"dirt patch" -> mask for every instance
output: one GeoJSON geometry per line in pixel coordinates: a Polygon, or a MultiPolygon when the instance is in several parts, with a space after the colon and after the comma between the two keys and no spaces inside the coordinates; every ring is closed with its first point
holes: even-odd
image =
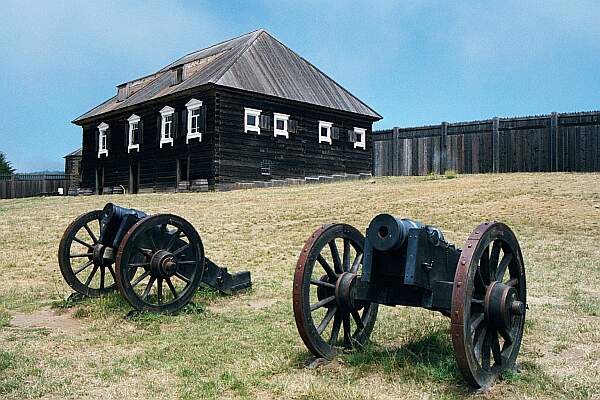
{"type": "Polygon", "coordinates": [[[215,305],[207,306],[207,309],[212,312],[219,313],[223,313],[230,312],[235,310],[237,311],[247,309],[256,310],[260,310],[274,305],[278,301],[275,299],[257,299],[255,300],[250,300],[246,302],[242,303],[231,304],[223,305],[215,305]]]}
{"type": "Polygon", "coordinates": [[[41,310],[30,314],[18,313],[13,315],[10,321],[10,324],[15,327],[24,329],[33,328],[43,328],[64,333],[78,333],[85,329],[85,325],[81,321],[74,319],[70,312],[63,312],[47,309],[43,309],[41,310]]]}

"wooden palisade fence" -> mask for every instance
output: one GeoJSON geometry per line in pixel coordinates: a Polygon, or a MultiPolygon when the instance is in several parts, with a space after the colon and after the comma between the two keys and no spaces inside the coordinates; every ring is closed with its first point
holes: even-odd
{"type": "Polygon", "coordinates": [[[59,188],[63,188],[63,194],[66,194],[71,182],[71,177],[66,174],[13,174],[11,175],[0,175],[0,199],[7,199],[29,197],[44,195],[57,195],[59,192],[59,188]]]}
{"type": "Polygon", "coordinates": [[[396,128],[375,132],[373,136],[373,174],[379,176],[402,175],[425,175],[431,173],[443,173],[449,169],[461,173],[514,172],[562,171],[600,171],[600,112],[586,112],[584,113],[552,113],[551,115],[509,118],[497,118],[482,121],[451,123],[444,122],[439,125],[410,128],[396,128]]]}

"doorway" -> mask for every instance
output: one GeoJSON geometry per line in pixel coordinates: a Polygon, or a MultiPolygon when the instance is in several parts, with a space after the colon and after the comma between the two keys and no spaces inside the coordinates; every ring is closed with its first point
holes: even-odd
{"type": "Polygon", "coordinates": [[[179,187],[179,183],[183,181],[188,181],[189,179],[189,157],[181,159],[179,159],[177,165],[177,184],[179,187]]]}
{"type": "Polygon", "coordinates": [[[96,169],[96,175],[95,179],[96,187],[96,194],[101,195],[103,194],[104,180],[104,167],[100,167],[96,169]]]}
{"type": "Polygon", "coordinates": [[[129,193],[133,194],[137,194],[139,190],[139,163],[134,163],[130,165],[129,178],[129,193]]]}

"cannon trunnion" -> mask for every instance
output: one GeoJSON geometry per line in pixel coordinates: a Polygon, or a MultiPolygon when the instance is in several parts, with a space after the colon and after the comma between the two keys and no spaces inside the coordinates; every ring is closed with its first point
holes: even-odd
{"type": "Polygon", "coordinates": [[[365,237],[353,227],[345,224],[333,224],[322,226],[309,238],[301,252],[295,271],[293,290],[293,305],[297,328],[306,346],[316,357],[333,358],[340,347],[345,348],[359,347],[367,341],[374,326],[379,305],[420,307],[440,312],[451,319],[451,336],[457,363],[466,380],[476,388],[489,387],[503,370],[513,368],[520,347],[525,319],[526,287],[522,254],[514,233],[505,224],[494,222],[480,224],[470,235],[463,250],[447,242],[439,229],[412,220],[396,218],[388,214],[380,214],[371,221],[365,237]]]}
{"type": "Polygon", "coordinates": [[[210,286],[226,294],[251,286],[250,272],[246,271],[232,274],[205,257],[203,244],[199,235],[192,225],[183,218],[169,214],[148,215],[141,211],[122,207],[109,203],[101,210],[95,210],[77,217],[66,229],[59,246],[58,258],[61,272],[67,283],[80,295],[95,297],[118,289],[128,302],[137,310],[145,310],[157,312],[176,312],[189,302],[200,285],[210,286]]]}

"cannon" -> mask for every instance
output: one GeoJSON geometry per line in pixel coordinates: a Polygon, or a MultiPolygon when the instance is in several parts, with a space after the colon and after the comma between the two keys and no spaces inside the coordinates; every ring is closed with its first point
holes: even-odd
{"type": "Polygon", "coordinates": [[[211,287],[228,294],[251,286],[250,272],[246,271],[231,274],[224,268],[218,266],[205,256],[202,240],[193,226],[183,218],[170,214],[148,215],[141,211],[122,207],[109,203],[101,210],[91,211],[76,218],[66,229],[59,245],[58,258],[61,273],[68,284],[80,296],[96,297],[118,289],[131,306],[137,310],[164,313],[176,312],[189,303],[195,292],[201,285],[211,287]]]}
{"type": "Polygon", "coordinates": [[[463,250],[447,242],[440,230],[417,221],[396,218],[388,214],[381,214],[372,219],[364,236],[355,228],[346,224],[331,224],[320,227],[307,240],[300,254],[295,271],[293,286],[293,310],[298,331],[305,345],[316,357],[331,359],[343,348],[348,349],[361,347],[369,338],[376,320],[379,305],[420,307],[439,312],[451,319],[450,331],[456,362],[466,381],[476,388],[486,388],[492,385],[502,371],[513,368],[521,345],[526,309],[526,287],[523,257],[516,236],[507,225],[497,222],[487,222],[477,226],[469,236],[463,250]]]}

